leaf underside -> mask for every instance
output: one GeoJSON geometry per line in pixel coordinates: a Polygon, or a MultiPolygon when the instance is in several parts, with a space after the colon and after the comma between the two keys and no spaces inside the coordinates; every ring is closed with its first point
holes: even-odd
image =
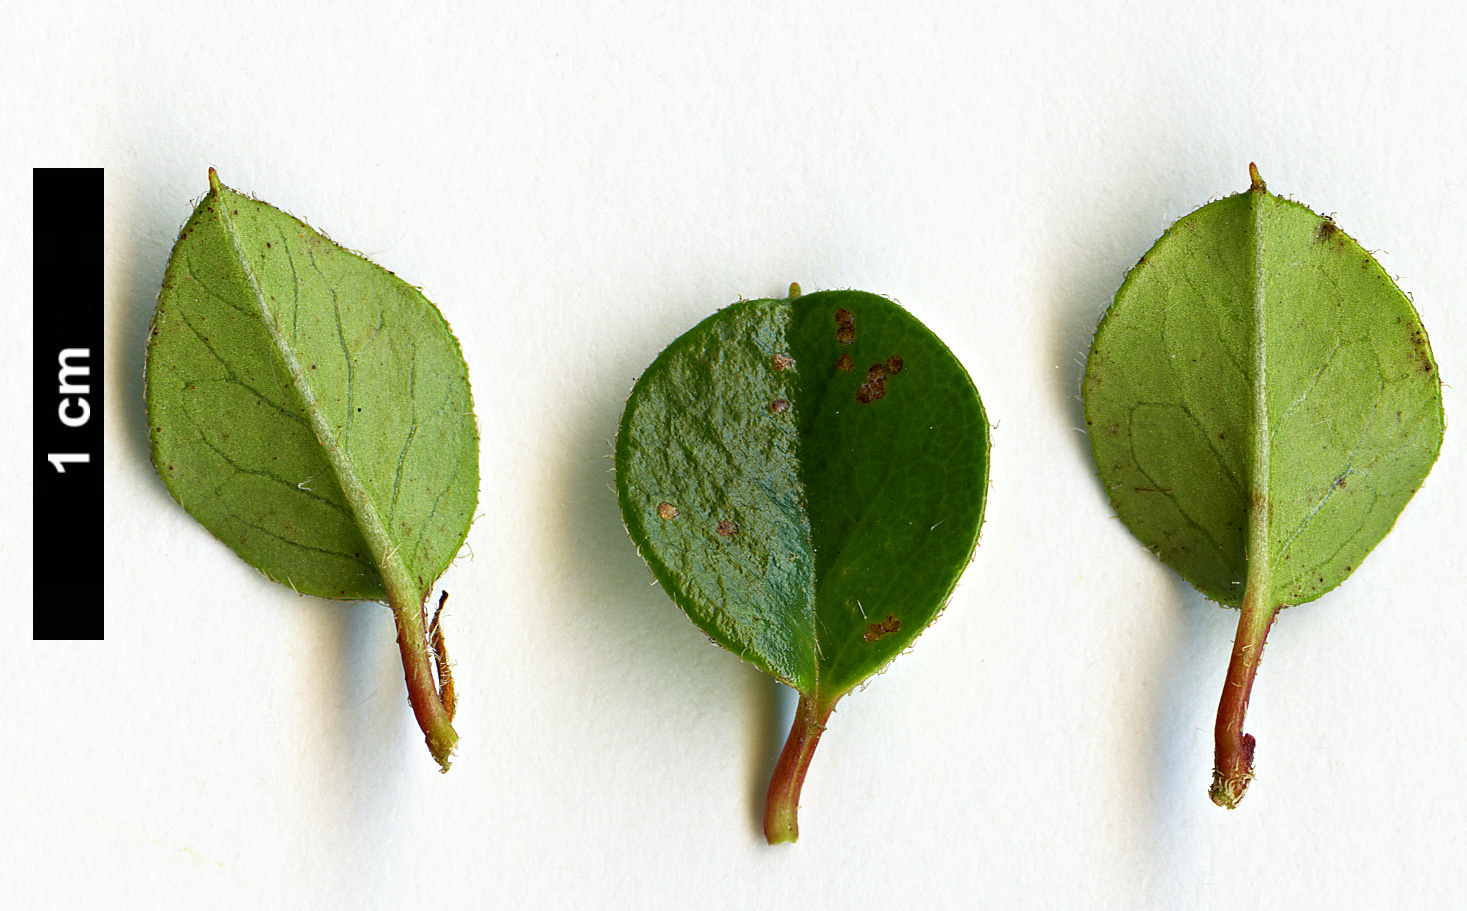
{"type": "Polygon", "coordinates": [[[149,429],[154,463],[171,493],[205,527],[268,576],[311,596],[383,600],[394,586],[410,589],[418,602],[460,549],[476,506],[478,482],[478,439],[465,365],[457,343],[437,309],[413,287],[277,209],[223,187],[211,173],[212,188],[184,227],[171,256],[150,335],[146,371],[149,429]]]}
{"type": "Polygon", "coordinates": [[[791,299],[742,301],[713,315],[670,345],[640,378],[624,413],[616,449],[618,494],[627,528],[665,590],[712,639],[800,691],[834,701],[902,652],[940,611],[976,546],[987,486],[988,426],[981,402],[965,370],[941,341],[899,306],[881,296],[834,290],[791,299]]]}
{"type": "Polygon", "coordinates": [[[1240,605],[1248,575],[1250,509],[1266,507],[1266,556],[1275,604],[1310,602],[1341,583],[1389,530],[1434,463],[1444,430],[1440,385],[1425,332],[1411,303],[1372,257],[1327,218],[1267,192],[1259,180],[1251,190],[1210,204],[1176,222],[1131,271],[1096,333],[1083,385],[1088,429],[1097,466],[1117,514],[1142,541],[1207,597],[1227,605],[1240,605]]]}

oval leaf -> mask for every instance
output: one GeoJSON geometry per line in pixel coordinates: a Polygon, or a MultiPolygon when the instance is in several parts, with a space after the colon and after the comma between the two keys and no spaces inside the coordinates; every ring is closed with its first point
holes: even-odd
{"type": "Polygon", "coordinates": [[[1213,601],[1244,608],[1233,664],[1218,737],[1231,743],[1213,798],[1233,806],[1251,776],[1252,739],[1241,733],[1242,715],[1267,630],[1280,607],[1310,601],[1339,585],[1388,531],[1428,473],[1439,451],[1443,429],[1440,384],[1424,330],[1410,302],[1371,256],[1327,218],[1269,193],[1255,170],[1249,191],[1209,204],[1177,222],[1133,268],[1096,332],[1083,386],[1093,454],[1117,514],[1146,545],[1213,601]]]}
{"type": "MultiPolygon", "coordinates": [[[[169,490],[201,524],[263,573],[304,593],[329,598],[390,600],[398,621],[410,683],[427,668],[421,608],[430,589],[463,544],[477,501],[478,440],[465,364],[456,341],[439,311],[413,287],[285,213],[222,186],[211,169],[211,188],[184,227],[170,259],[149,339],[146,370],[146,396],[153,461],[169,490]]],[[[424,731],[443,742],[452,732],[440,718],[424,731]]],[[[434,749],[446,769],[448,743],[434,749]]]]}
{"type": "MultiPolygon", "coordinates": [[[[848,290],[799,296],[796,286],[790,299],[744,301],[727,307],[679,338],[660,355],[637,383],[623,415],[616,451],[618,496],[627,528],[661,584],[697,625],[717,642],[799,691],[802,705],[781,765],[796,764],[783,772],[801,777],[814,743],[836,701],[902,652],[939,613],[976,546],[986,493],[989,442],[983,406],[967,373],[942,342],[899,305],[875,295],[848,290]]],[[[798,781],[781,797],[771,790],[770,840],[793,840],[798,781]]]]}

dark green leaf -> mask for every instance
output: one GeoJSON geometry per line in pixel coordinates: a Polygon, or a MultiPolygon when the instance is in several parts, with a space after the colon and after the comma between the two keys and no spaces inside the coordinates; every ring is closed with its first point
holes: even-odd
{"type": "MultiPolygon", "coordinates": [[[[662,586],[711,638],[799,691],[802,709],[788,749],[809,751],[836,701],[902,652],[939,613],[976,546],[986,492],[989,442],[983,406],[965,370],[941,341],[898,305],[875,295],[848,290],[799,296],[795,287],[790,299],[741,301],[710,317],[670,345],[641,377],[626,407],[617,443],[617,483],[622,512],[630,533],[662,586]]],[[[793,839],[796,783],[767,827],[771,840],[793,839]]]]}

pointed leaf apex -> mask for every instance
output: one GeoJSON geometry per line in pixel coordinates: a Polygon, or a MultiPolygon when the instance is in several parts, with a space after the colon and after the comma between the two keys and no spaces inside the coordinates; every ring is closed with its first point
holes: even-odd
{"type": "Polygon", "coordinates": [[[211,166],[209,169],[209,180],[211,191],[216,194],[221,192],[222,186],[215,169],[211,166]]]}
{"type": "Polygon", "coordinates": [[[792,282],[789,289],[789,299],[793,300],[797,299],[801,296],[802,292],[799,284],[792,282]]]}
{"type": "Polygon", "coordinates": [[[1255,164],[1250,162],[1249,168],[1251,184],[1249,188],[1250,192],[1266,192],[1266,186],[1255,164]]]}

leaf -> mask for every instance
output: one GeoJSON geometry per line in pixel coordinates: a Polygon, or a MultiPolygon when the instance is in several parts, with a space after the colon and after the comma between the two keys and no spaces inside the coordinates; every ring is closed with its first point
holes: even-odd
{"type": "Polygon", "coordinates": [[[1117,514],[1139,538],[1208,598],[1243,609],[1218,721],[1218,751],[1212,798],[1222,806],[1235,807],[1252,776],[1253,737],[1242,734],[1244,712],[1268,630],[1281,607],[1310,601],[1338,586],[1387,533],[1436,460],[1444,427],[1439,377],[1415,308],[1373,258],[1327,218],[1269,193],[1254,168],[1250,190],[1205,206],[1177,222],[1133,268],[1097,331],[1082,385],[1093,454],[1117,514]]]}
{"type": "Polygon", "coordinates": [[[976,546],[986,494],[989,443],[984,409],[967,372],[941,341],[899,305],[873,294],[834,290],[804,296],[792,285],[790,299],[741,301],[718,312],[669,345],[638,381],[625,408],[616,447],[617,489],[626,527],[660,583],[692,620],[714,640],[800,692],[800,707],[771,789],[765,829],[771,842],[795,840],[799,789],[816,743],[836,702],[903,651],[940,612],[976,546]]]}
{"type": "MultiPolygon", "coordinates": [[[[153,461],[169,491],[207,529],[266,575],[303,593],[327,598],[389,600],[394,612],[413,708],[444,771],[457,738],[429,669],[423,612],[426,596],[464,542],[478,496],[478,437],[465,365],[457,342],[438,310],[418,290],[270,205],[229,190],[210,169],[210,190],[182,230],[169,262],[150,335],[146,368],[146,396],[153,461]]],[[[434,650],[443,687],[448,688],[446,651],[434,650]]]]}

